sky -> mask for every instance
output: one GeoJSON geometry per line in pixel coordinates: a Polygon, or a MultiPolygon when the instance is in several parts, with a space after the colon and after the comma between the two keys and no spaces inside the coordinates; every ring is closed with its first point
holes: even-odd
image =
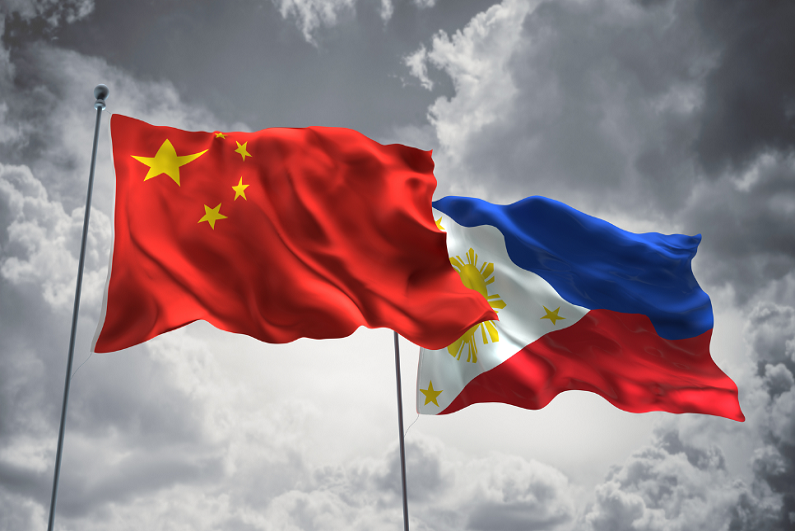
{"type": "Polygon", "coordinates": [[[269,127],[337,126],[353,128],[380,142],[433,150],[438,197],[463,194],[505,204],[533,195],[548,196],[634,232],[703,234],[693,271],[715,308],[711,357],[737,384],[745,423],[705,415],[621,412],[593,393],[565,392],[539,412],[498,404],[479,404],[445,417],[417,417],[414,400],[418,347],[400,340],[411,530],[606,530],[782,530],[795,528],[795,31],[795,2],[778,0],[166,0],[0,0],[0,531],[45,529],[48,516],[94,123],[93,87],[104,82],[111,91],[102,121],[56,520],[60,530],[393,530],[402,526],[392,331],[361,329],[348,338],[269,345],[198,322],[119,353],[90,354],[108,271],[114,192],[108,123],[111,112],[188,130],[254,131],[269,127]]]}

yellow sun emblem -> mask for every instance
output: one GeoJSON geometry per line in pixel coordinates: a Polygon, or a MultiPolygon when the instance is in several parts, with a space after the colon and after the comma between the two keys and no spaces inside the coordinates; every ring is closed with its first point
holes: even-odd
{"type": "MultiPolygon", "coordinates": [[[[471,247],[466,255],[466,263],[458,256],[450,259],[452,265],[458,271],[464,285],[469,288],[474,289],[486,298],[492,308],[496,310],[504,308],[506,304],[498,293],[489,295],[487,286],[495,281],[493,274],[494,268],[494,263],[484,262],[481,268],[477,268],[478,256],[471,247]]],[[[499,334],[492,321],[486,321],[471,327],[464,335],[451,345],[446,348],[450,354],[460,360],[462,352],[466,346],[468,353],[467,362],[477,362],[477,345],[475,339],[475,333],[479,328],[481,332],[483,343],[488,343],[489,338],[493,342],[499,342],[499,334]]]]}

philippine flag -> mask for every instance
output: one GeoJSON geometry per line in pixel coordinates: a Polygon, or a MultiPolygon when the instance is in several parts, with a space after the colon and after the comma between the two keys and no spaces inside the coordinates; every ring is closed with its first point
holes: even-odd
{"type": "Polygon", "coordinates": [[[709,348],[713,325],[712,303],[695,279],[690,266],[702,237],[696,236],[630,233],[559,202],[533,196],[510,205],[496,205],[475,198],[447,197],[433,203],[436,223],[446,234],[451,263],[467,286],[480,292],[498,313],[499,319],[478,324],[445,350],[420,350],[417,386],[417,412],[424,414],[447,414],[479,402],[501,402],[528,409],[542,409],[561,391],[580,390],[595,392],[626,412],[668,411],[674,413],[704,413],[744,422],[736,385],[711,359],[709,348]]]}

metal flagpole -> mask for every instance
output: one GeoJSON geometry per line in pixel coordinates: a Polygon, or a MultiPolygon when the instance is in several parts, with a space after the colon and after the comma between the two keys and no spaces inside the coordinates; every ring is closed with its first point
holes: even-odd
{"type": "Polygon", "coordinates": [[[402,398],[398,337],[397,332],[394,332],[394,343],[396,372],[397,394],[399,434],[400,457],[402,480],[403,519],[404,521],[404,531],[409,531],[409,525],[407,499],[407,487],[405,457],[404,432],[403,425],[402,398]]]}
{"type": "Polygon", "coordinates": [[[74,306],[65,382],[64,395],[62,406],[53,485],[49,516],[48,531],[53,531],[55,511],[65,428],[65,424],[72,368],[79,307],[86,248],[87,237],[95,167],[100,122],[102,111],[105,107],[105,102],[110,90],[103,84],[99,84],[94,89],[96,117],[93,146],[88,187],[78,271],[74,306]]]}

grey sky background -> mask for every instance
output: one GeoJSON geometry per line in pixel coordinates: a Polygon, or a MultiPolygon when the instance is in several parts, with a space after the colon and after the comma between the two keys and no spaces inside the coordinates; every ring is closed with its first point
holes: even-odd
{"type": "MultiPolygon", "coordinates": [[[[352,127],[383,143],[399,142],[434,151],[439,197],[455,193],[505,203],[531,195],[548,196],[632,230],[704,235],[693,269],[716,309],[712,357],[738,385],[746,423],[699,415],[628,414],[589,393],[567,392],[538,412],[485,403],[442,418],[421,417],[406,435],[411,523],[414,530],[782,530],[795,528],[795,33],[795,2],[788,0],[257,0],[209,1],[0,0],[0,531],[46,528],[93,127],[93,86],[102,81],[112,90],[103,120],[75,361],[80,367],[73,378],[57,517],[59,530],[384,530],[401,528],[394,366],[390,330],[360,330],[348,339],[268,345],[197,323],[123,352],[89,356],[108,268],[114,184],[107,126],[109,113],[123,113],[152,123],[197,130],[255,130],[267,127],[322,125],[352,127]]],[[[405,426],[413,423],[417,347],[402,341],[405,426]]]]}

